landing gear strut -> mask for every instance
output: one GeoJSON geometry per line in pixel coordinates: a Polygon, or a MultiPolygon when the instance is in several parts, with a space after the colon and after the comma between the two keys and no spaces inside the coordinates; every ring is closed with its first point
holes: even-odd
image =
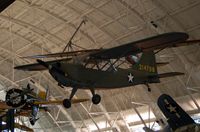
{"type": "MultiPolygon", "coordinates": [[[[77,91],[77,88],[72,88],[72,91],[70,95],[69,99],[64,99],[63,102],[63,106],[66,108],[70,108],[71,106],[71,100],[77,91]]],[[[95,92],[93,88],[90,89],[90,90],[93,96],[92,99],[93,104],[99,104],[101,100],[101,99],[100,95],[96,94],[95,93],[95,92]]]]}
{"type": "Polygon", "coordinates": [[[72,88],[72,93],[71,91],[70,98],[68,99],[64,99],[63,102],[63,106],[66,108],[70,108],[71,106],[71,100],[77,91],[77,88],[72,88]]]}
{"type": "Polygon", "coordinates": [[[151,92],[151,89],[148,83],[145,83],[146,87],[147,85],[148,91],[149,92],[151,92]]]}

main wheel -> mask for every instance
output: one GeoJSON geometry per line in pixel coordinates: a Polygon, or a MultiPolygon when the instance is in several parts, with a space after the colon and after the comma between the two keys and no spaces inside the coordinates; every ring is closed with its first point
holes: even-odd
{"type": "Polygon", "coordinates": [[[151,92],[151,88],[148,88],[148,92],[151,92]]]}
{"type": "Polygon", "coordinates": [[[20,107],[25,105],[26,101],[26,96],[24,95],[22,90],[13,88],[14,89],[10,89],[6,94],[6,102],[8,106],[11,106],[15,108],[20,107]]]}
{"type": "Polygon", "coordinates": [[[100,95],[96,94],[94,96],[93,94],[92,100],[93,104],[99,104],[101,100],[101,99],[100,95]]]}
{"type": "Polygon", "coordinates": [[[71,106],[71,101],[68,99],[64,99],[63,102],[63,106],[66,108],[70,108],[71,106]]]}

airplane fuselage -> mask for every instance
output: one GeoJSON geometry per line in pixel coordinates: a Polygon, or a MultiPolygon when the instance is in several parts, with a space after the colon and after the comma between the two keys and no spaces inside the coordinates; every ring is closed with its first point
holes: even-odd
{"type": "Polygon", "coordinates": [[[55,70],[50,70],[50,73],[56,81],[60,84],[64,86],[68,86],[82,88],[82,89],[93,88],[102,88],[100,89],[117,88],[131,86],[140,84],[151,83],[159,83],[159,80],[157,76],[156,78],[156,75],[152,73],[152,76],[148,73],[144,71],[135,70],[131,68],[127,69],[123,69],[119,68],[115,70],[109,71],[104,71],[96,69],[86,68],[81,65],[77,64],[72,64],[62,62],[59,68],[59,72],[55,70]]]}

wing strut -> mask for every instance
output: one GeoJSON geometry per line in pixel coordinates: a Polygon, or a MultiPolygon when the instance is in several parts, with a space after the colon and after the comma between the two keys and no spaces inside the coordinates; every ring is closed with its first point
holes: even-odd
{"type": "Polygon", "coordinates": [[[72,49],[72,41],[74,37],[82,25],[83,24],[85,24],[85,20],[82,20],[80,24],[70,39],[67,44],[64,48],[62,52],[64,53],[67,47],[68,48],[72,49]]]}

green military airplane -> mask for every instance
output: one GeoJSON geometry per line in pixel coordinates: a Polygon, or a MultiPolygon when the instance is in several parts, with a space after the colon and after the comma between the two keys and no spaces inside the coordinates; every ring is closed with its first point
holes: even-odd
{"type": "Polygon", "coordinates": [[[177,32],[171,32],[144,39],[108,49],[99,49],[83,50],[50,54],[42,55],[28,56],[28,58],[36,58],[38,63],[18,66],[14,69],[30,71],[34,71],[48,69],[52,77],[57,81],[59,86],[72,87],[72,91],[69,99],[63,100],[63,105],[67,108],[71,107],[71,100],[75,94],[78,89],[89,89],[93,95],[92,100],[93,104],[97,104],[101,101],[101,97],[95,93],[95,89],[109,89],[120,88],[142,84],[144,84],[148,87],[148,91],[151,91],[148,84],[151,83],[160,83],[160,78],[170,77],[172,76],[183,75],[183,73],[178,72],[174,72],[158,74],[157,71],[157,64],[155,58],[155,54],[165,48],[170,47],[175,47],[187,45],[199,42],[199,40],[187,40],[189,36],[185,33],[177,32]],[[64,59],[49,61],[45,62],[37,58],[47,58],[50,57],[64,57],[64,59]],[[128,68],[119,67],[125,61],[130,63],[132,67],[128,68]],[[75,58],[81,59],[78,62],[73,60],[75,58]],[[125,58],[122,63],[120,58],[125,58]],[[154,50],[159,50],[155,53],[154,50]],[[114,59],[114,62],[110,61],[114,59]]]}

